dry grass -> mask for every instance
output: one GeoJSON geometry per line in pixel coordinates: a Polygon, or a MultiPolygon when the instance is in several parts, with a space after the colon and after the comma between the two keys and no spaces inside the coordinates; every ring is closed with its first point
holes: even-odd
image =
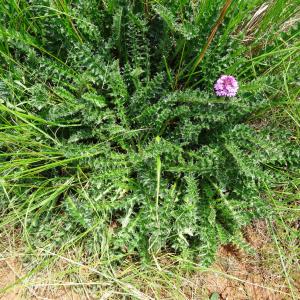
{"type": "Polygon", "coordinates": [[[14,236],[10,241],[6,239],[6,248],[2,243],[2,259],[0,265],[0,284],[2,299],[103,299],[139,299],[143,300],[158,299],[182,299],[186,300],[207,299],[214,292],[219,294],[220,299],[233,300],[259,299],[263,300],[268,299],[280,300],[289,299],[296,299],[297,291],[296,286],[300,284],[296,268],[292,273],[291,280],[294,286],[292,292],[286,281],[274,241],[266,223],[261,221],[245,229],[245,236],[250,245],[255,249],[256,255],[250,255],[229,245],[219,248],[218,257],[214,265],[206,269],[166,256],[155,259],[156,264],[148,267],[143,267],[132,263],[117,270],[103,271],[99,262],[90,263],[84,263],[79,260],[83,257],[80,249],[67,253],[63,256],[55,254],[56,260],[47,262],[41,270],[36,269],[37,261],[42,262],[45,255],[42,251],[31,258],[22,255],[23,249],[19,241],[14,236]]]}

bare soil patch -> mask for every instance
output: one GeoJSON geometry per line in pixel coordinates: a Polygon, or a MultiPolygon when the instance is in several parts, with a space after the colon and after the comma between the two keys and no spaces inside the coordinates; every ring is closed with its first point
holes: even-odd
{"type": "MultiPolygon", "coordinates": [[[[18,278],[18,274],[21,270],[21,265],[17,263],[16,259],[7,259],[0,262],[0,290],[7,288],[11,285],[12,285],[16,282],[18,278]]],[[[7,292],[2,296],[0,294],[0,299],[14,300],[15,299],[22,299],[21,296],[21,289],[17,287],[13,288],[7,292]]]]}
{"type": "Polygon", "coordinates": [[[249,299],[254,300],[277,300],[292,299],[291,294],[281,270],[280,262],[274,258],[274,245],[267,231],[265,222],[257,222],[252,226],[247,227],[245,231],[245,236],[249,244],[255,249],[256,255],[254,256],[246,254],[245,252],[230,245],[224,246],[219,249],[218,258],[213,268],[223,273],[224,275],[210,273],[205,276],[200,276],[198,284],[206,291],[208,295],[217,292],[220,296],[220,300],[245,300],[249,299]]]}

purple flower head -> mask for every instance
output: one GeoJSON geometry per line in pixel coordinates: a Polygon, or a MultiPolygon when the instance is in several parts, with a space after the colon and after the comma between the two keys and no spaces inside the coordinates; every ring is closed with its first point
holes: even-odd
{"type": "Polygon", "coordinates": [[[232,76],[226,75],[222,75],[217,81],[214,86],[215,91],[218,96],[223,96],[232,97],[236,96],[238,89],[239,88],[237,80],[232,76]]]}

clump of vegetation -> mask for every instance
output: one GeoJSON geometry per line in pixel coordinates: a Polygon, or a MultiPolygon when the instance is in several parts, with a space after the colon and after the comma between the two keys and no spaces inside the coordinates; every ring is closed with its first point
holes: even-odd
{"type": "Polygon", "coordinates": [[[166,250],[210,264],[219,245],[231,243],[247,249],[242,233],[242,228],[255,218],[270,216],[270,203],[262,196],[265,189],[281,182],[286,174],[282,171],[296,172],[299,167],[300,150],[293,137],[293,130],[280,126],[261,126],[253,120],[273,108],[285,105],[281,98],[282,91],[274,88],[284,85],[289,90],[295,86],[296,65],[291,65],[286,69],[284,83],[279,69],[299,50],[298,28],[288,27],[283,34],[278,34],[290,12],[296,12],[296,1],[270,3],[267,11],[255,20],[249,13],[265,1],[115,1],[68,1],[33,0],[1,3],[0,48],[1,75],[0,88],[1,131],[0,142],[1,202],[2,226],[9,224],[22,225],[25,239],[32,248],[47,244],[51,248],[66,248],[73,243],[81,243],[89,254],[96,254],[110,262],[119,261],[125,256],[147,260],[154,254],[166,250]],[[217,97],[212,86],[222,74],[235,75],[241,88],[235,98],[217,97]]]}

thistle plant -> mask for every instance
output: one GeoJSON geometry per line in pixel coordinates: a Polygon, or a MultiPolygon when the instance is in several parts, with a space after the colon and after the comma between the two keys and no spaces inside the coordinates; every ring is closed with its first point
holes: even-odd
{"type": "MultiPolygon", "coordinates": [[[[199,64],[193,61],[217,21],[224,1],[205,1],[205,12],[192,1],[157,1],[153,3],[141,1],[73,1],[71,5],[64,1],[33,0],[3,5],[0,11],[1,63],[0,100],[1,120],[0,157],[2,226],[9,224],[23,228],[27,242],[33,247],[65,248],[70,242],[80,244],[88,253],[99,256],[109,262],[121,262],[124,256],[146,261],[158,252],[167,251],[198,260],[203,264],[211,264],[219,245],[230,243],[248,249],[242,233],[242,228],[254,219],[269,215],[269,206],[263,196],[264,186],[271,186],[281,180],[280,169],[295,170],[299,165],[299,148],[292,143],[292,132],[283,128],[264,127],[258,129],[249,121],[255,113],[265,110],[275,104],[268,98],[273,92],[268,82],[278,80],[276,74],[258,78],[251,73],[251,65],[245,57],[249,47],[242,43],[242,35],[236,35],[239,21],[253,7],[247,2],[238,12],[233,5],[228,7],[224,16],[224,26],[220,26],[199,64]],[[234,97],[229,102],[215,96],[214,89],[218,96],[234,97]],[[235,74],[236,78],[221,74],[235,74]]],[[[288,32],[287,41],[275,40],[274,45],[292,43],[295,39],[297,30],[288,32]]],[[[278,55],[287,55],[282,51],[273,51],[278,55]]],[[[279,58],[268,56],[270,60],[279,58]]]]}

